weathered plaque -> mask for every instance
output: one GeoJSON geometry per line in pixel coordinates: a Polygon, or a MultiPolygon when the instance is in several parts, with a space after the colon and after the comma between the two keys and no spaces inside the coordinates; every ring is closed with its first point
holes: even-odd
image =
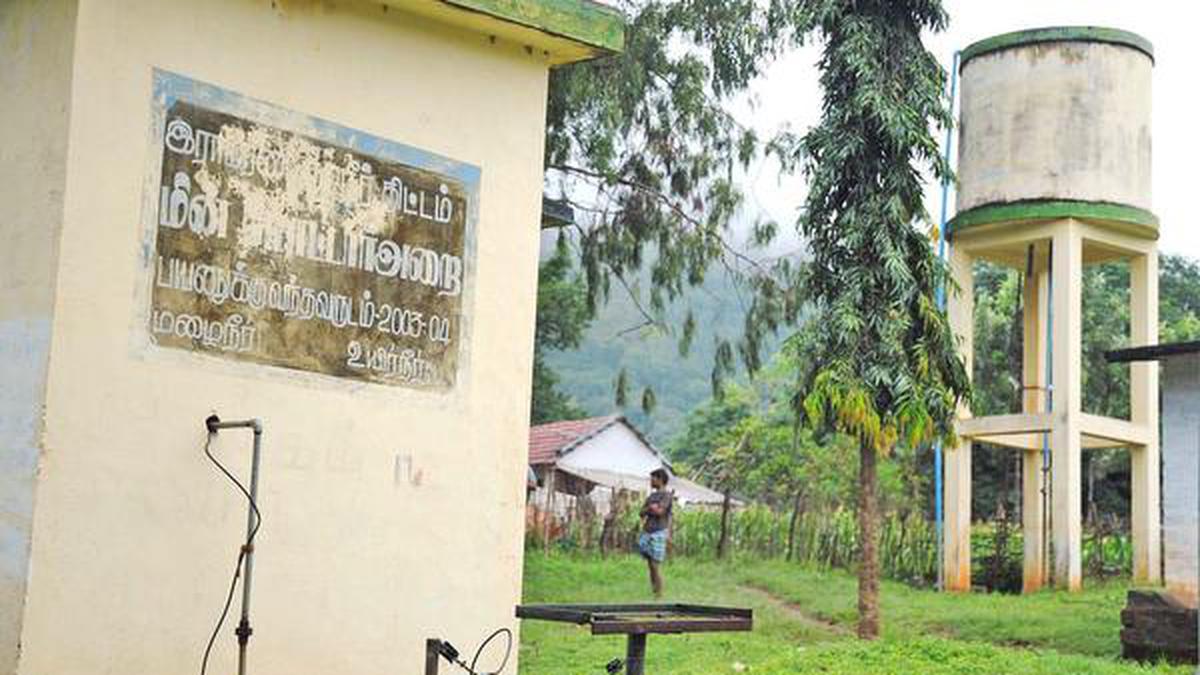
{"type": "Polygon", "coordinates": [[[148,322],[150,340],[158,346],[345,378],[438,391],[452,390],[465,355],[466,301],[472,280],[479,169],[287,110],[173,74],[155,72],[155,170],[149,207],[153,247],[148,322]]]}

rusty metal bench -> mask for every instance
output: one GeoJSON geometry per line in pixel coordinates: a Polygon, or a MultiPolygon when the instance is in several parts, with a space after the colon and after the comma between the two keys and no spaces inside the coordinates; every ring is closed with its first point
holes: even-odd
{"type": "Polygon", "coordinates": [[[591,627],[592,635],[628,635],[625,665],[627,675],[643,675],[648,634],[666,634],[749,631],[753,629],[753,614],[751,609],[684,604],[631,604],[619,605],[542,604],[517,606],[516,613],[517,618],[561,622],[591,627]]]}

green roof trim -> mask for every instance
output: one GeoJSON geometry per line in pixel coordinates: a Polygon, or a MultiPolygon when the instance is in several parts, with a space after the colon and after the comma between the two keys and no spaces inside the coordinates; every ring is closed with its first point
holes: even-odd
{"type": "Polygon", "coordinates": [[[1158,239],[1159,220],[1151,211],[1118,203],[1076,200],[1057,200],[1047,199],[983,205],[958,213],[949,223],[949,234],[990,224],[1071,218],[1080,220],[1101,221],[1115,224],[1135,235],[1151,239],[1158,239]]]}
{"type": "Polygon", "coordinates": [[[975,57],[1004,50],[1041,43],[1060,42],[1090,42],[1114,44],[1128,47],[1141,51],[1154,61],[1154,51],[1152,43],[1147,39],[1132,32],[1112,28],[1089,26],[1068,26],[1032,29],[1006,33],[981,40],[971,44],[962,51],[960,69],[975,57]]]}
{"type": "Polygon", "coordinates": [[[506,21],[611,52],[623,51],[626,21],[620,11],[591,0],[440,0],[445,4],[491,16],[506,21]]]}

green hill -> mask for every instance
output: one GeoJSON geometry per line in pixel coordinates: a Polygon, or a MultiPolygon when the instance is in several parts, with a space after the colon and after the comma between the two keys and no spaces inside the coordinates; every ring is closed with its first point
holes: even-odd
{"type": "Polygon", "coordinates": [[[744,313],[737,288],[725,272],[719,269],[711,272],[703,285],[691,289],[667,310],[667,324],[673,334],[657,328],[635,328],[644,323],[644,316],[623,288],[616,287],[609,302],[600,308],[580,348],[573,351],[550,352],[548,364],[561,376],[561,389],[570,394],[590,415],[625,414],[661,448],[682,428],[685,416],[691,409],[707,400],[712,392],[711,375],[717,340],[735,339],[740,335],[744,313]],[[689,306],[697,323],[694,338],[687,355],[681,355],[678,348],[679,336],[689,306]],[[615,406],[615,384],[622,367],[628,374],[628,399],[625,408],[615,406]],[[641,410],[642,391],[647,385],[653,389],[657,405],[649,416],[641,410]]]}

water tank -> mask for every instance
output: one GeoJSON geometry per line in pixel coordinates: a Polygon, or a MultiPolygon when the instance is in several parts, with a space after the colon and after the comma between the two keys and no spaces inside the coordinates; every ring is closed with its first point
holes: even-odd
{"type": "Polygon", "coordinates": [[[1094,27],[1054,27],[1008,33],[976,42],[963,51],[961,59],[962,98],[958,176],[958,221],[976,221],[990,213],[1013,213],[1016,204],[1054,214],[1054,208],[1116,209],[1157,228],[1151,209],[1151,82],[1154,56],[1149,40],[1122,30],[1094,27]]]}

